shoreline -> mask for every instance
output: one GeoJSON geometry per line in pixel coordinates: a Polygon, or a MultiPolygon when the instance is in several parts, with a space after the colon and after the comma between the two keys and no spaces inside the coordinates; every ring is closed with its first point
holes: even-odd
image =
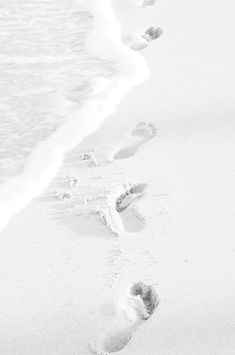
{"type": "MultiPolygon", "coordinates": [[[[88,47],[96,48],[93,55],[97,52],[105,57],[106,47],[99,51],[102,47],[104,34],[109,40],[110,45],[113,45],[114,52],[112,58],[120,65],[118,77],[111,80],[103,79],[96,84],[95,93],[89,98],[89,106],[78,110],[73,103],[71,108],[72,112],[68,114],[67,123],[62,126],[59,131],[52,134],[49,139],[39,145],[31,155],[23,173],[10,179],[1,185],[0,189],[1,201],[0,209],[1,219],[0,230],[8,222],[12,215],[20,211],[30,200],[44,189],[55,175],[62,163],[65,153],[74,147],[83,139],[97,129],[103,120],[108,116],[115,112],[117,105],[130,89],[147,78],[149,74],[145,60],[141,55],[134,53],[122,43],[120,31],[121,26],[117,21],[112,8],[112,0],[107,0],[103,5],[97,0],[93,0],[92,5],[96,14],[95,18],[102,17],[95,24],[87,39],[88,47]],[[97,33],[101,30],[100,25],[103,25],[100,37],[100,45],[97,41],[97,33]],[[77,121],[79,115],[79,126],[77,121]],[[131,67],[131,73],[128,72],[131,67]]],[[[109,50],[113,47],[109,46],[109,50]]]]}
{"type": "MultiPolygon", "coordinates": [[[[198,17],[182,17],[182,7],[169,2],[157,4],[156,13],[163,10],[164,26],[169,38],[146,51],[145,55],[150,64],[152,75],[148,83],[135,88],[125,97],[115,113],[101,125],[99,129],[67,154],[55,177],[47,188],[16,215],[0,234],[1,305],[0,316],[3,331],[0,337],[0,353],[6,355],[32,354],[37,355],[91,355],[90,344],[97,340],[110,339],[110,329],[123,341],[119,331],[128,329],[123,313],[127,313],[129,319],[136,315],[129,303],[135,301],[129,295],[131,286],[140,281],[152,285],[159,295],[160,303],[153,316],[136,329],[132,335],[124,332],[128,343],[118,355],[153,355],[157,354],[176,355],[226,355],[232,353],[235,346],[233,333],[235,320],[234,293],[235,243],[234,202],[231,196],[234,190],[235,170],[234,158],[235,144],[234,138],[235,126],[228,104],[216,100],[223,90],[227,95],[227,88],[208,90],[207,96],[202,89],[198,65],[205,57],[201,50],[201,39],[207,43],[210,52],[216,32],[216,44],[219,48],[230,36],[224,37],[214,16],[207,16],[205,25],[197,26],[205,3],[198,4],[198,17]],[[114,235],[105,221],[106,216],[118,216],[119,235],[114,235]],[[208,22],[212,27],[212,41],[206,37],[208,22]],[[196,27],[198,41],[191,42],[196,27]],[[186,47],[191,50],[183,64],[186,47]],[[193,85],[193,95],[186,84],[193,85]]],[[[225,71],[219,65],[215,67],[219,77],[225,71]]],[[[131,18],[133,13],[126,12],[123,16],[131,18]]],[[[209,51],[206,64],[211,65],[209,51]]],[[[210,75],[215,73],[205,75],[210,83],[210,75]]]]}

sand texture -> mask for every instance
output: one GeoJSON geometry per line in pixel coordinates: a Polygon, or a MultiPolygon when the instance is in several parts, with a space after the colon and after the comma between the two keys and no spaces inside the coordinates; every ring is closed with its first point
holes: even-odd
{"type": "Polygon", "coordinates": [[[235,176],[235,130],[231,72],[232,61],[228,53],[232,45],[229,14],[222,2],[216,1],[212,13],[210,1],[186,2],[182,0],[175,4],[170,1],[123,1],[113,3],[118,17],[124,26],[123,35],[144,30],[150,26],[163,26],[164,35],[145,49],[143,55],[151,70],[151,76],[147,82],[133,88],[122,100],[115,112],[111,112],[102,124],[67,154],[55,177],[43,192],[29,202],[26,207],[13,217],[0,234],[0,355],[86,355],[90,354],[153,355],[232,355],[235,348],[235,273],[234,208],[235,176]]]}

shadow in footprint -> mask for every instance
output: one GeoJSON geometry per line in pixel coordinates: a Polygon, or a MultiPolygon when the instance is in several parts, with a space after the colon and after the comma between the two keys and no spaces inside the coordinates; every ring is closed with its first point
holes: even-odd
{"type": "Polygon", "coordinates": [[[145,227],[146,221],[144,217],[140,214],[134,205],[126,209],[121,212],[120,213],[123,225],[126,231],[133,233],[139,232],[140,231],[145,227]]]}

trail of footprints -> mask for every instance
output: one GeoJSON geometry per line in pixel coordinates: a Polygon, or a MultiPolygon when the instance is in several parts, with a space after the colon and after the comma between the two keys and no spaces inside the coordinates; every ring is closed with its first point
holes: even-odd
{"type": "MultiPolygon", "coordinates": [[[[109,191],[98,188],[94,188],[80,189],[80,179],[72,175],[57,179],[56,186],[59,188],[55,191],[49,190],[48,194],[43,198],[48,201],[54,199],[55,217],[59,217],[63,216],[70,223],[75,223],[75,229],[81,222],[81,218],[94,218],[98,219],[98,223],[102,223],[112,236],[118,241],[117,237],[122,236],[124,232],[133,233],[140,232],[144,227],[146,222],[144,217],[138,210],[138,200],[144,197],[148,185],[144,183],[124,183],[109,191]]],[[[90,349],[96,354],[104,355],[119,351],[127,345],[135,331],[146,320],[151,317],[159,302],[157,294],[153,286],[145,284],[141,281],[130,286],[127,292],[113,307],[114,310],[112,314],[100,315],[104,324],[108,325],[102,333],[97,336],[90,349]]],[[[156,129],[154,125],[150,123],[140,122],[112,153],[110,153],[108,158],[100,159],[101,163],[95,158],[95,149],[80,156],[79,160],[75,157],[70,157],[65,164],[66,170],[72,164],[76,166],[78,162],[79,168],[91,169],[95,168],[101,164],[114,162],[120,159],[126,159],[134,155],[142,145],[148,141],[156,135],[156,129]]],[[[120,243],[114,243],[113,248],[110,252],[107,258],[107,265],[109,270],[105,277],[105,287],[111,287],[122,271],[122,259],[124,251],[120,243]]],[[[97,183],[99,178],[96,176],[97,183]]]]}

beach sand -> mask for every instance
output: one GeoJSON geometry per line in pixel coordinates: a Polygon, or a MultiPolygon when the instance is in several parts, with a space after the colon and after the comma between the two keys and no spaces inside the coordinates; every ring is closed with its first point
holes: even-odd
{"type": "MultiPolygon", "coordinates": [[[[0,350],[1,355],[83,355],[91,353],[89,344],[100,338],[102,332],[108,336],[111,328],[125,330],[129,327],[114,314],[128,287],[139,281],[154,285],[161,302],[152,317],[136,328],[128,344],[120,353],[124,355],[213,355],[232,354],[235,346],[234,333],[235,316],[234,287],[234,190],[235,172],[234,168],[235,128],[228,103],[231,97],[226,95],[222,84],[217,91],[202,89],[200,80],[205,73],[197,61],[197,47],[203,34],[202,28],[183,62],[181,57],[172,58],[176,48],[184,54],[184,45],[180,46],[180,34],[184,26],[179,27],[177,36],[170,22],[173,16],[169,5],[160,4],[156,15],[161,10],[163,23],[167,21],[168,37],[174,36],[164,44],[161,38],[144,53],[152,70],[151,79],[132,90],[123,100],[115,114],[108,118],[96,133],[86,139],[67,155],[61,168],[47,189],[17,214],[0,234],[1,305],[0,310],[1,325],[0,350]],[[186,89],[194,82],[193,95],[186,89]],[[172,84],[171,75],[176,79],[172,84]],[[193,65],[195,73],[190,72],[193,65]]],[[[211,82],[212,72],[208,72],[208,88],[215,84],[223,71],[222,65],[217,67],[217,75],[211,82]]],[[[120,10],[119,14],[125,23],[125,16],[120,10]]],[[[189,38],[185,36],[185,45],[189,44],[189,38]]],[[[219,49],[214,46],[214,54],[219,49]]]]}
{"type": "Polygon", "coordinates": [[[90,164],[90,160],[82,160],[83,153],[89,150],[82,147],[71,155],[46,192],[29,204],[27,208],[17,215],[1,234],[1,314],[4,324],[0,347],[2,354],[89,354],[88,344],[96,338],[98,331],[104,327],[96,310],[112,302],[116,305],[120,297],[131,284],[140,280],[154,285],[161,299],[160,305],[152,317],[135,332],[129,344],[121,353],[128,354],[230,354],[233,348],[234,304],[233,300],[234,264],[233,252],[234,242],[233,203],[231,199],[231,190],[234,178],[232,167],[232,153],[234,146],[231,127],[218,126],[210,132],[182,127],[161,133],[161,126],[158,134],[140,147],[133,156],[108,162],[97,159],[97,166],[90,164]],[[135,200],[120,213],[119,236],[115,235],[94,210],[106,210],[103,198],[111,193],[118,197],[123,189],[122,183],[148,184],[142,197],[135,200]],[[58,199],[55,191],[70,193],[71,198],[58,199]],[[77,177],[77,185],[73,186],[67,175],[77,177]]]}

